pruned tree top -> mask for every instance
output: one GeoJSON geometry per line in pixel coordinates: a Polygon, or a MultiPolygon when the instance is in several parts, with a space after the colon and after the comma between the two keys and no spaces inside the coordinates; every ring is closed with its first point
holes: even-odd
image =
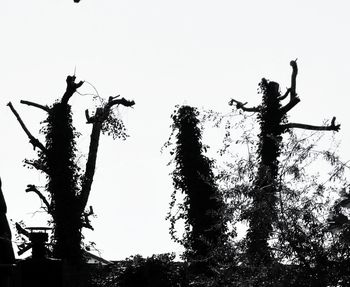
{"type": "Polygon", "coordinates": [[[52,216],[54,225],[55,253],[58,258],[65,258],[74,262],[80,258],[81,231],[82,227],[93,229],[88,217],[94,214],[91,206],[86,210],[95,172],[100,134],[105,133],[125,139],[125,128],[121,120],[113,115],[113,107],[118,106],[133,107],[135,102],[118,97],[109,97],[108,101],[102,103],[90,117],[88,110],[85,112],[87,123],[92,125],[88,155],[84,172],[77,164],[76,157],[76,141],[77,133],[73,124],[71,109],[69,102],[71,98],[84,83],[84,81],[76,82],[76,76],[66,76],[66,89],[60,100],[49,106],[29,101],[21,100],[22,104],[40,109],[47,113],[47,119],[43,122],[45,126],[40,130],[45,136],[45,145],[32,135],[11,103],[7,103],[9,107],[29,139],[34,148],[38,148],[38,158],[34,160],[24,160],[27,165],[45,173],[47,180],[45,188],[50,196],[45,196],[43,190],[32,184],[28,184],[26,192],[33,192],[40,198],[43,208],[52,216]]]}
{"type": "MultiPolygon", "coordinates": [[[[271,82],[263,78],[260,85],[265,86],[269,83],[273,83],[279,95],[277,99],[281,102],[290,96],[288,101],[285,105],[281,105],[278,111],[281,115],[285,115],[299,103],[300,99],[297,94],[296,89],[296,80],[298,72],[297,60],[291,60],[290,64],[292,68],[291,82],[291,86],[286,91],[284,95],[280,95],[279,86],[277,83],[271,82]]],[[[289,123],[281,124],[281,128],[285,130],[293,128],[298,128],[312,130],[320,130],[327,131],[325,130],[336,131],[340,131],[340,124],[335,124],[336,117],[333,117],[331,121],[330,125],[320,126],[311,125],[307,124],[293,123],[289,123]]],[[[263,107],[260,105],[256,107],[247,107],[248,102],[242,102],[232,98],[229,102],[229,105],[233,106],[234,104],[237,109],[240,109],[245,112],[261,112],[263,107]]]]}

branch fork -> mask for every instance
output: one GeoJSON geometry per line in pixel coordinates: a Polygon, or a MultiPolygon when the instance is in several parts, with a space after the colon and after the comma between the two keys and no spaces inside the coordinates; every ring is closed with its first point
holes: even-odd
{"type": "MultiPolygon", "coordinates": [[[[278,98],[281,101],[285,99],[290,95],[290,99],[288,103],[284,106],[280,108],[280,112],[284,115],[300,102],[300,98],[297,96],[296,89],[296,79],[298,72],[297,59],[290,61],[290,66],[292,67],[291,84],[290,88],[287,89],[286,93],[278,98]]],[[[330,125],[326,126],[315,126],[306,124],[294,123],[289,123],[281,125],[281,129],[299,128],[311,130],[335,131],[338,132],[340,129],[340,124],[335,124],[336,117],[333,117],[330,125]]],[[[259,112],[261,106],[250,108],[245,107],[247,103],[243,103],[234,99],[229,100],[229,105],[236,104],[236,108],[244,111],[251,112],[259,112]]]]}
{"type": "Polygon", "coordinates": [[[28,184],[26,190],[24,191],[28,192],[32,192],[36,193],[45,205],[47,212],[51,214],[52,210],[52,206],[51,205],[43,194],[38,190],[36,186],[32,184],[28,184]]]}

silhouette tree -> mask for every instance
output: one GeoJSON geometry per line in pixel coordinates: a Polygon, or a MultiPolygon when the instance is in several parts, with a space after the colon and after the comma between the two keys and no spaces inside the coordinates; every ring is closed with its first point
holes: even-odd
{"type": "Polygon", "coordinates": [[[75,82],[76,76],[68,76],[66,80],[67,88],[62,98],[50,107],[27,101],[21,101],[21,103],[38,108],[47,112],[48,116],[44,122],[46,126],[41,130],[46,138],[46,144],[44,145],[30,133],[12,104],[8,105],[29,138],[33,147],[38,149],[38,158],[34,160],[25,160],[26,165],[44,173],[47,179],[46,190],[49,194],[48,198],[33,184],[28,185],[26,191],[36,193],[43,203],[46,210],[52,217],[54,229],[54,254],[57,258],[61,258],[73,263],[78,263],[82,260],[81,245],[82,236],[81,231],[83,227],[93,229],[88,218],[94,213],[91,205],[89,210],[85,210],[88,200],[94,175],[100,136],[101,132],[111,134],[115,137],[125,138],[125,129],[123,123],[113,115],[112,107],[120,105],[130,107],[134,105],[134,101],[129,101],[123,98],[111,97],[107,102],[103,102],[102,106],[97,108],[92,117],[86,109],[87,123],[92,124],[88,157],[84,172],[78,167],[76,159],[76,143],[77,133],[72,123],[71,107],[68,103],[70,99],[83,82],[75,82]]]}
{"type": "Polygon", "coordinates": [[[198,112],[195,108],[188,106],[182,106],[172,115],[173,123],[172,125],[173,133],[176,133],[176,147],[174,148],[176,167],[172,174],[174,189],[168,217],[171,223],[170,233],[175,241],[182,243],[186,250],[184,255],[185,259],[190,262],[190,269],[193,275],[205,275],[210,276],[213,274],[211,268],[215,266],[215,260],[218,260],[219,250],[225,243],[227,238],[226,234],[227,230],[224,214],[224,205],[222,196],[215,182],[213,173],[211,169],[213,163],[202,153],[206,150],[201,141],[202,135],[199,127],[198,112]],[[175,223],[179,220],[184,220],[185,224],[185,233],[182,239],[177,238],[175,231],[175,223]],[[175,208],[177,192],[181,192],[184,197],[183,202],[177,205],[179,209],[174,216],[171,211],[175,208]]]}
{"type": "Polygon", "coordinates": [[[252,206],[246,213],[246,217],[249,222],[249,228],[247,234],[247,253],[250,264],[254,266],[267,265],[272,263],[273,259],[268,242],[272,232],[274,222],[276,222],[276,192],[278,188],[277,178],[279,167],[279,163],[278,159],[281,151],[282,134],[293,128],[298,128],[311,130],[336,131],[340,130],[340,125],[335,125],[335,116],[332,120],[330,125],[326,126],[316,126],[305,124],[287,122],[287,113],[298,104],[300,100],[296,92],[296,80],[298,69],[296,61],[290,61],[292,68],[291,85],[284,95],[280,95],[279,84],[277,83],[263,79],[259,85],[263,96],[261,105],[257,107],[246,107],[247,103],[243,103],[234,99],[230,100],[230,105],[236,105],[236,108],[246,112],[253,112],[258,113],[258,119],[260,123],[260,131],[258,149],[259,165],[253,188],[250,193],[252,200],[252,206]],[[289,96],[290,96],[288,104],[283,105],[281,102],[289,96]]]}
{"type": "Polygon", "coordinates": [[[15,263],[15,259],[11,240],[12,236],[11,235],[11,231],[6,217],[7,209],[6,203],[3,194],[1,186],[1,178],[0,181],[0,264],[11,264],[15,263]]]}

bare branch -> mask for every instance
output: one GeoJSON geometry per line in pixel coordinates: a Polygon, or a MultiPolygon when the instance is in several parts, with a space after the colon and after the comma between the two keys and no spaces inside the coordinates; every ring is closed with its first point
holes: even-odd
{"type": "Polygon", "coordinates": [[[93,123],[93,119],[94,118],[90,117],[88,109],[85,110],[85,116],[88,124],[89,123],[93,123]]]}
{"type": "Polygon", "coordinates": [[[254,107],[248,108],[244,106],[248,103],[243,103],[234,99],[232,99],[228,102],[230,103],[228,104],[232,106],[235,102],[236,106],[237,109],[242,109],[243,111],[252,112],[259,112],[260,110],[260,106],[256,107],[254,107]]]}
{"type": "Polygon", "coordinates": [[[289,111],[297,104],[300,102],[300,98],[296,97],[295,98],[291,98],[288,104],[287,104],[283,107],[280,108],[280,111],[283,113],[281,114],[285,114],[289,111]]]}
{"type": "Polygon", "coordinates": [[[106,110],[107,109],[109,110],[112,106],[117,105],[122,105],[126,107],[131,107],[135,105],[135,102],[133,100],[131,101],[124,99],[126,98],[116,99],[116,98],[120,96],[115,96],[117,97],[110,97],[109,100],[104,109],[106,110]]]}
{"type": "Polygon", "coordinates": [[[11,102],[10,102],[6,105],[9,106],[11,110],[17,119],[25,133],[26,133],[30,140],[30,142],[33,146],[34,148],[37,147],[43,151],[43,152],[47,153],[47,150],[42,143],[31,134],[25,125],[21,118],[17,112],[14,108],[11,102]]]}
{"type": "Polygon", "coordinates": [[[289,93],[290,95],[291,88],[288,88],[284,95],[279,97],[278,98],[279,101],[281,101],[288,97],[289,93]]]}
{"type": "Polygon", "coordinates": [[[81,210],[83,211],[87,203],[91,188],[95,171],[99,142],[102,126],[102,121],[94,121],[90,137],[90,141],[88,157],[85,170],[85,173],[82,179],[82,183],[80,197],[81,210]]]}
{"type": "Polygon", "coordinates": [[[290,89],[291,99],[296,98],[297,95],[296,90],[296,79],[298,71],[297,62],[296,64],[297,59],[291,61],[290,64],[292,66],[293,72],[292,70],[291,81],[291,87],[290,89]]]}
{"type": "Polygon", "coordinates": [[[27,230],[25,230],[17,221],[15,224],[16,229],[18,233],[23,235],[29,238],[30,234],[27,230]]]}
{"type": "Polygon", "coordinates": [[[92,117],[89,116],[88,112],[85,112],[89,123],[93,123],[93,125],[90,137],[90,141],[88,157],[86,165],[85,172],[82,182],[80,196],[81,210],[83,211],[87,203],[91,188],[95,171],[99,141],[103,123],[103,121],[107,119],[111,108],[115,105],[123,105],[127,107],[131,107],[136,103],[133,101],[129,101],[124,98],[118,99],[115,97],[110,97],[108,103],[102,108],[97,108],[94,116],[92,117]]]}
{"type": "Polygon", "coordinates": [[[331,125],[327,126],[315,126],[306,124],[294,123],[288,123],[280,126],[283,128],[286,129],[294,128],[298,128],[310,130],[323,131],[336,131],[336,132],[340,130],[340,124],[336,125],[335,124],[335,118],[334,116],[331,122],[331,125]]]}
{"type": "Polygon", "coordinates": [[[24,162],[24,163],[33,167],[38,170],[45,172],[47,174],[49,174],[49,172],[45,166],[41,164],[36,161],[33,160],[33,161],[25,159],[24,162]]]}
{"type": "Polygon", "coordinates": [[[22,100],[21,99],[20,103],[25,104],[29,106],[33,106],[43,110],[47,112],[49,112],[49,110],[50,110],[48,106],[44,106],[33,102],[22,100]]]}
{"type": "Polygon", "coordinates": [[[286,91],[288,92],[281,98],[283,99],[285,98],[287,93],[291,93],[290,94],[290,102],[280,109],[283,114],[285,114],[290,110],[297,104],[301,101],[300,100],[297,96],[296,89],[296,79],[298,71],[296,60],[292,61],[290,63],[291,67],[292,65],[293,72],[292,70],[291,81],[291,87],[286,91]]]}
{"type": "Polygon", "coordinates": [[[35,185],[28,184],[26,190],[24,191],[28,192],[32,192],[36,193],[45,205],[47,209],[47,212],[51,214],[52,209],[50,204],[44,195],[37,189],[35,185]]]}

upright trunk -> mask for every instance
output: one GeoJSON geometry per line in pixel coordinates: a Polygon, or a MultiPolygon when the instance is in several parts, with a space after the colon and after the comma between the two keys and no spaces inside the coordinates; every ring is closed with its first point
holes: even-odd
{"type": "Polygon", "coordinates": [[[46,161],[49,174],[49,180],[47,185],[47,189],[51,196],[52,213],[54,225],[54,253],[55,257],[65,259],[72,262],[79,262],[81,259],[81,240],[82,216],[77,195],[78,191],[78,176],[77,172],[78,168],[75,163],[75,140],[74,129],[71,122],[71,117],[70,106],[65,103],[57,103],[51,108],[47,121],[48,125],[47,129],[46,146],[47,150],[46,161]]]}
{"type": "Polygon", "coordinates": [[[1,179],[0,181],[0,264],[11,264],[15,262],[14,252],[13,251],[11,239],[11,231],[6,217],[7,209],[6,203],[2,192],[1,185],[1,179]]]}
{"type": "Polygon", "coordinates": [[[247,112],[257,112],[260,124],[259,147],[258,146],[259,163],[258,172],[251,191],[252,205],[246,214],[249,224],[249,228],[247,234],[247,257],[252,266],[270,265],[273,261],[272,253],[268,243],[273,230],[273,225],[277,220],[276,200],[278,168],[278,158],[280,154],[282,134],[289,129],[294,128],[299,128],[311,130],[316,130],[339,131],[341,125],[336,125],[334,116],[329,126],[315,126],[306,124],[294,123],[286,123],[286,114],[300,102],[296,92],[296,79],[298,71],[296,60],[290,62],[292,69],[291,82],[291,86],[284,95],[280,95],[279,87],[278,83],[266,81],[264,78],[260,84],[260,87],[263,93],[263,100],[261,105],[257,107],[246,107],[247,103],[243,103],[234,99],[230,100],[230,105],[235,104],[237,108],[247,112]],[[282,106],[281,102],[289,96],[290,94],[290,100],[286,105],[282,106]]]}
{"type": "MultiPolygon", "coordinates": [[[[82,179],[82,183],[80,197],[80,207],[82,212],[83,212],[88,200],[93,180],[96,165],[97,155],[100,137],[102,128],[102,120],[97,118],[97,120],[93,122],[91,134],[90,136],[89,155],[88,159],[86,163],[85,173],[82,179]]],[[[98,108],[96,114],[98,114],[100,110],[98,108]]]]}
{"type": "Polygon", "coordinates": [[[175,189],[178,189],[185,194],[185,213],[184,217],[187,225],[187,241],[185,245],[187,259],[191,264],[190,270],[193,275],[201,276],[205,275],[209,276],[213,275],[211,268],[215,267],[220,259],[219,257],[220,249],[225,243],[227,229],[224,219],[223,210],[224,204],[220,193],[214,179],[214,175],[211,169],[212,165],[211,161],[203,154],[203,147],[201,141],[201,132],[197,125],[200,123],[197,117],[198,112],[194,108],[187,106],[182,106],[174,118],[174,126],[178,131],[176,138],[177,138],[176,154],[175,158],[177,165],[176,169],[173,174],[175,189]]]}
{"type": "Polygon", "coordinates": [[[278,157],[280,153],[282,134],[281,124],[283,120],[283,115],[280,111],[278,84],[273,82],[268,82],[263,79],[261,86],[263,93],[263,102],[259,118],[260,124],[259,147],[258,151],[259,157],[259,163],[258,172],[251,195],[253,200],[253,204],[248,214],[249,220],[249,227],[247,235],[248,243],[248,257],[251,264],[255,266],[263,265],[267,265],[272,262],[272,258],[270,250],[268,246],[268,240],[273,229],[273,223],[276,218],[276,180],[278,173],[278,157]]]}

